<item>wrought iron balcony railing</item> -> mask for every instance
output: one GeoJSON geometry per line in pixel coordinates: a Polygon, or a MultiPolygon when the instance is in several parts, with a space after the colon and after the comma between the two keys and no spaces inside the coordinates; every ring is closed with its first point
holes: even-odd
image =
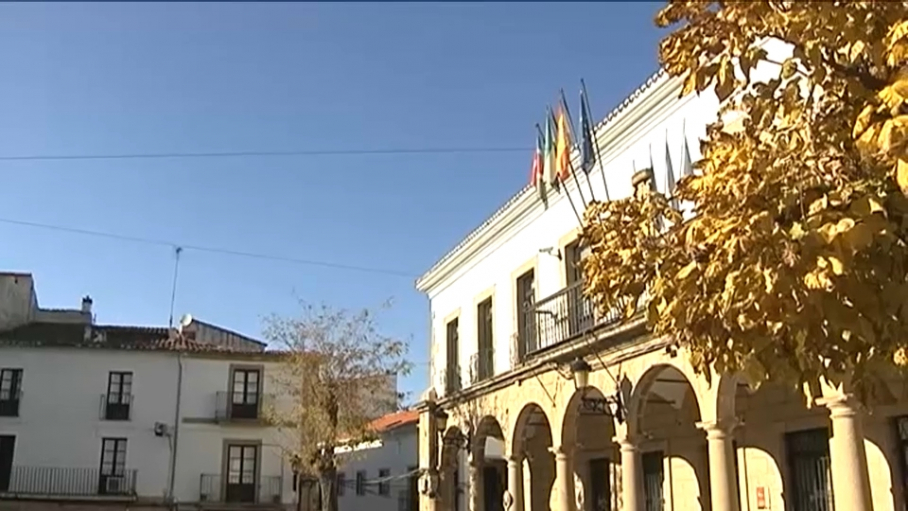
{"type": "Polygon", "coordinates": [[[10,392],[4,394],[0,400],[0,417],[18,417],[22,393],[21,389],[18,388],[10,392]]]}
{"type": "Polygon", "coordinates": [[[243,473],[225,477],[220,474],[200,474],[200,485],[199,500],[203,502],[229,503],[268,504],[282,504],[282,490],[283,480],[281,476],[260,476],[257,481],[245,481],[243,473]]]}
{"type": "Polygon", "coordinates": [[[583,282],[578,282],[560,290],[556,293],[540,300],[524,309],[524,323],[527,327],[517,340],[517,351],[521,356],[521,361],[533,353],[578,338],[595,329],[619,322],[623,316],[623,307],[617,307],[606,314],[601,314],[589,299],[582,294],[583,282]]]}
{"type": "Polygon", "coordinates": [[[131,420],[131,414],[133,399],[132,394],[102,394],[100,400],[100,419],[111,421],[127,421],[131,420]]]}
{"type": "Polygon", "coordinates": [[[471,356],[470,363],[470,369],[471,383],[476,383],[485,380],[494,376],[494,348],[491,346],[483,346],[479,351],[471,356]]]}
{"type": "Polygon", "coordinates": [[[259,393],[255,394],[236,395],[232,392],[226,391],[218,391],[216,395],[215,419],[219,421],[245,420],[249,421],[262,420],[265,407],[271,396],[259,393]]]}
{"type": "Polygon", "coordinates": [[[0,494],[19,496],[52,497],[90,497],[94,496],[135,497],[137,470],[129,469],[113,474],[103,473],[99,469],[52,467],[12,466],[8,481],[0,478],[0,494]]]}
{"type": "Polygon", "coordinates": [[[441,379],[444,386],[445,394],[449,395],[462,389],[461,372],[459,366],[451,364],[440,371],[441,379]]]}

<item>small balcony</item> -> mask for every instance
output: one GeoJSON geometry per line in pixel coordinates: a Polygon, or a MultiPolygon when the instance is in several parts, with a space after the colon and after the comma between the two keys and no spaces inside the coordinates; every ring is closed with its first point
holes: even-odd
{"type": "Polygon", "coordinates": [[[133,399],[132,394],[102,394],[100,397],[100,419],[107,421],[130,421],[133,399]]]}
{"type": "Polygon", "coordinates": [[[200,474],[200,489],[199,498],[200,502],[207,502],[221,504],[227,503],[242,504],[255,504],[270,505],[282,503],[282,491],[283,481],[281,476],[260,476],[258,481],[244,482],[242,473],[225,478],[220,474],[200,474]]]}
{"type": "Polygon", "coordinates": [[[247,395],[240,398],[234,399],[234,393],[226,391],[221,391],[216,393],[215,419],[220,422],[228,422],[232,421],[245,422],[260,422],[264,420],[263,413],[263,405],[268,402],[270,396],[261,394],[247,395]]]}
{"type": "Polygon", "coordinates": [[[519,350],[524,359],[542,350],[579,338],[595,329],[620,322],[623,317],[623,308],[619,307],[606,314],[598,312],[592,302],[582,294],[583,282],[577,282],[531,305],[524,310],[524,320],[527,327],[523,335],[518,336],[519,350]]]}
{"type": "Polygon", "coordinates": [[[130,499],[136,497],[136,470],[128,469],[114,475],[103,473],[99,469],[48,467],[12,466],[7,479],[0,471],[0,496],[59,498],[80,498],[103,497],[119,499],[130,499]]]}
{"type": "Polygon", "coordinates": [[[476,353],[471,356],[470,365],[471,384],[481,382],[494,376],[494,348],[490,346],[484,346],[476,353]]]}
{"type": "Polygon", "coordinates": [[[441,376],[445,391],[445,395],[450,395],[462,389],[461,373],[459,366],[452,364],[441,370],[441,376]]]}
{"type": "Polygon", "coordinates": [[[22,396],[22,390],[17,388],[8,393],[4,393],[0,399],[0,417],[18,417],[19,415],[20,404],[22,396]]]}

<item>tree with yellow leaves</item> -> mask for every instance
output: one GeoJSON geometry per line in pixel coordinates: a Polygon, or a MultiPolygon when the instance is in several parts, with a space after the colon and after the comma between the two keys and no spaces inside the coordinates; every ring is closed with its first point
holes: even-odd
{"type": "Polygon", "coordinates": [[[604,310],[629,301],[628,317],[645,305],[648,321],[656,334],[669,336],[689,353],[693,366],[702,372],[742,372],[755,384],[770,379],[812,386],[823,378],[835,383],[849,381],[859,389],[870,389],[881,364],[908,365],[908,195],[908,2],[902,1],[786,1],[671,1],[656,16],[659,27],[678,26],[660,46],[661,63],[670,75],[686,77],[683,93],[700,92],[712,87],[722,104],[722,114],[735,112],[743,121],[737,130],[724,129],[720,120],[709,127],[695,175],[680,180],[674,197],[691,206],[693,214],[683,215],[671,207],[671,199],[654,192],[616,201],[589,205],[583,234],[592,251],[585,262],[588,295],[604,310]],[[792,53],[783,60],[772,60],[763,47],[767,39],[785,42],[792,53]],[[758,81],[751,75],[756,66],[775,65],[778,71],[773,79],[758,81]]]}

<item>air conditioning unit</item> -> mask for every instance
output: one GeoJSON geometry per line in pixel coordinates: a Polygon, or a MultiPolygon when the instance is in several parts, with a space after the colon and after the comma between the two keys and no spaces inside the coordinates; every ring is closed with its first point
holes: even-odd
{"type": "Polygon", "coordinates": [[[108,477],[106,480],[106,492],[110,494],[119,494],[125,492],[125,478],[121,477],[108,477]]]}

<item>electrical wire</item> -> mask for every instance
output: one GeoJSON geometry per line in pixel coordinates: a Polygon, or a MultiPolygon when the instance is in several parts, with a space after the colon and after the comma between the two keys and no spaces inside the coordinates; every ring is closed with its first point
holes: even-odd
{"type": "Polygon", "coordinates": [[[462,148],[407,148],[373,149],[304,150],[280,151],[244,151],[222,152],[188,152],[154,153],[96,154],[44,155],[0,155],[0,161],[56,161],[79,160],[117,160],[150,159],[205,158],[253,157],[302,156],[346,156],[369,155],[409,155],[432,154],[458,154],[507,153],[531,151],[533,148],[503,147],[464,147],[462,148]]]}
{"type": "Polygon", "coordinates": [[[418,275],[398,270],[383,268],[352,265],[319,260],[296,258],[260,253],[241,251],[181,243],[171,241],[154,239],[108,232],[99,231],[6,218],[0,218],[0,223],[92,236],[124,241],[179,248],[185,251],[191,251],[220,254],[242,257],[282,262],[301,265],[385,275],[408,278],[417,278],[418,275]]]}

